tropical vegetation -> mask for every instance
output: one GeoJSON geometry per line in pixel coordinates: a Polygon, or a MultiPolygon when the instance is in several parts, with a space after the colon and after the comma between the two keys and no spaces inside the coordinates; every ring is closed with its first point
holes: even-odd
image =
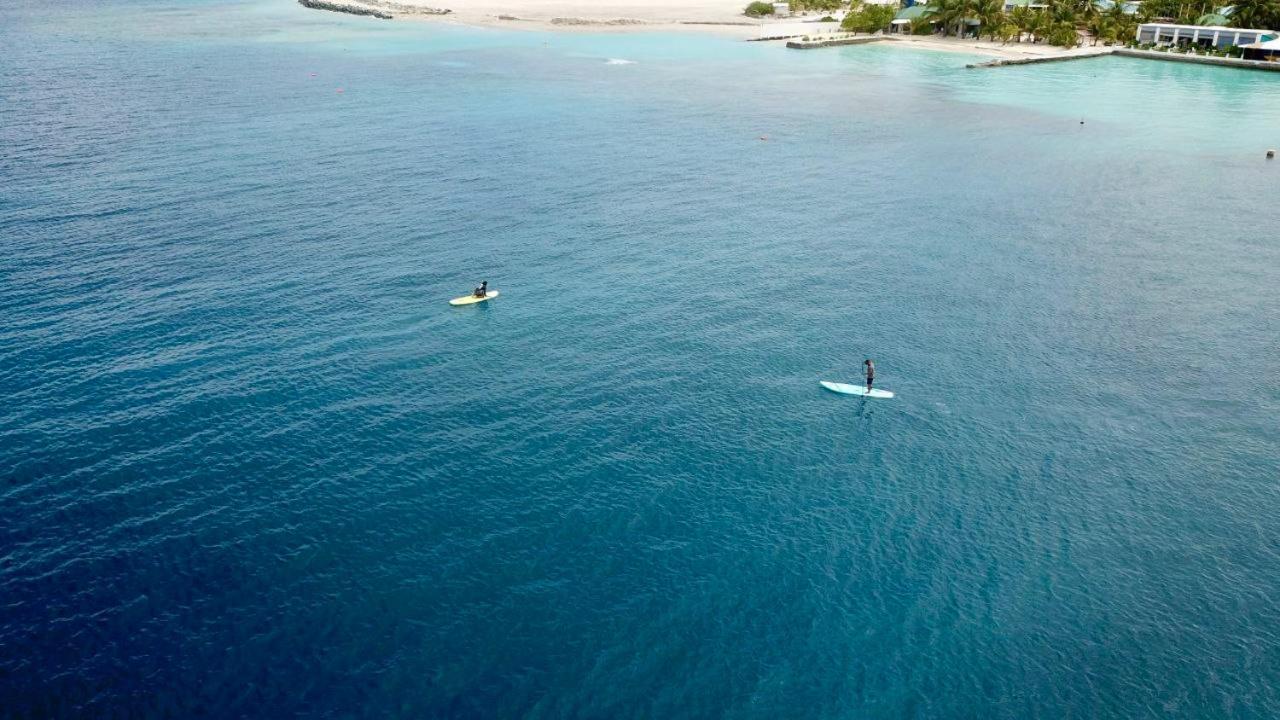
{"type": "Polygon", "coordinates": [[[789,4],[792,11],[798,11],[836,12],[847,4],[847,0],[790,0],[789,4]]]}
{"type": "MultiPolygon", "coordinates": [[[[1134,15],[1125,12],[1123,3],[1118,0],[1103,10],[1092,0],[1050,0],[1042,6],[1018,5],[1006,12],[1004,0],[932,0],[929,18],[943,35],[962,35],[972,31],[975,35],[1003,42],[1044,42],[1065,47],[1075,47],[1081,43],[1080,30],[1088,31],[1093,37],[1093,42],[1116,43],[1135,34],[1138,21],[1134,15]]],[[[1279,4],[1280,0],[1265,0],[1279,4]]]]}
{"type": "Polygon", "coordinates": [[[1183,24],[1198,24],[1202,17],[1223,16],[1231,27],[1242,28],[1280,29],[1280,0],[1237,0],[1230,5],[1222,6],[1222,0],[1145,0],[1138,5],[1137,16],[1143,21],[1163,20],[1183,24]]]}
{"type": "MultiPolygon", "coordinates": [[[[1139,23],[1161,20],[1190,24],[1207,15],[1225,18],[1232,27],[1280,28],[1280,0],[1238,0],[1232,5],[1223,7],[1220,0],[1145,0],[1135,5],[1124,0],[1026,0],[1005,11],[1005,0],[929,0],[924,14],[909,16],[909,24],[903,28],[912,34],[975,35],[1004,43],[1015,42],[1047,43],[1064,47],[1076,47],[1082,43],[1082,33],[1088,33],[1093,44],[1132,43],[1139,23]]],[[[887,31],[898,9],[894,6],[853,0],[842,22],[842,29],[850,33],[887,31]]],[[[790,0],[790,7],[796,11],[812,10],[834,12],[843,6],[842,0],[790,0]]],[[[771,2],[756,1],[747,6],[745,14],[757,17],[774,14],[771,2]]]]}
{"type": "Polygon", "coordinates": [[[1280,0],[1236,0],[1228,17],[1231,25],[1238,28],[1280,29],[1280,0]]]}
{"type": "Polygon", "coordinates": [[[872,33],[886,29],[894,18],[897,8],[889,5],[871,4],[867,3],[851,9],[846,15],[842,23],[842,29],[851,32],[865,32],[872,33]]]}

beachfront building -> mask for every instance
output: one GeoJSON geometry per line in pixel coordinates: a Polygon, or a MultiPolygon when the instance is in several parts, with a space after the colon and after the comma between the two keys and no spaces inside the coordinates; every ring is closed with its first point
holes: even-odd
{"type": "Polygon", "coordinates": [[[1265,41],[1245,45],[1241,48],[1246,59],[1259,60],[1280,61],[1280,39],[1273,39],[1265,41]]]}
{"type": "Polygon", "coordinates": [[[1139,25],[1135,38],[1139,43],[1166,46],[1194,46],[1222,48],[1230,46],[1240,46],[1266,42],[1280,37],[1280,33],[1269,30],[1220,27],[1216,26],[1184,25],[1165,23],[1144,23],[1139,25]]]}
{"type": "Polygon", "coordinates": [[[905,34],[910,34],[912,21],[921,18],[926,17],[934,9],[924,4],[916,4],[899,10],[890,24],[890,33],[905,34]]]}
{"type": "MultiPolygon", "coordinates": [[[[1120,4],[1122,13],[1128,15],[1136,15],[1141,4],[1141,0],[1121,0],[1120,4]]],[[[1094,6],[1099,10],[1105,12],[1111,10],[1116,4],[1116,0],[1094,0],[1094,6]]]]}
{"type": "Polygon", "coordinates": [[[1009,13],[1018,7],[1027,7],[1036,10],[1041,10],[1048,7],[1047,3],[1040,0],[1004,0],[1004,12],[1009,13]]]}

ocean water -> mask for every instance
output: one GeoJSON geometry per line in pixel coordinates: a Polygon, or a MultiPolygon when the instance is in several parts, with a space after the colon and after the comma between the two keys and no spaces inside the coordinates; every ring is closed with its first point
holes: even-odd
{"type": "Polygon", "coordinates": [[[1280,140],[1280,78],[1259,73],[1111,58],[995,70],[965,70],[966,55],[871,46],[808,53],[696,34],[550,34],[359,19],[303,10],[287,0],[6,2],[0,10],[0,717],[503,718],[1265,718],[1280,715],[1280,205],[1280,163],[1262,159],[1280,140]],[[855,380],[866,356],[896,399],[877,402],[830,395],[817,380],[855,380]],[[501,299],[456,309],[444,302],[487,278],[501,299]]]}

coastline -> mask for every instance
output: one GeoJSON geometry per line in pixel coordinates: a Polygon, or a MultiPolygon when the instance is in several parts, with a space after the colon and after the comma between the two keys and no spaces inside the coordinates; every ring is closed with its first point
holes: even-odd
{"type": "Polygon", "coordinates": [[[1005,44],[997,42],[924,35],[922,36],[886,36],[887,41],[904,46],[943,52],[950,52],[989,56],[993,58],[1005,60],[1037,60],[1081,58],[1109,54],[1111,48],[1087,45],[1070,49],[1050,45],[1046,43],[1012,42],[1005,44]]]}
{"type": "MultiPolygon", "coordinates": [[[[789,22],[763,22],[741,15],[741,3],[731,0],[693,0],[683,3],[672,0],[621,0],[604,4],[589,4],[567,0],[297,0],[301,5],[313,9],[419,22],[434,22],[473,27],[546,32],[628,33],[645,32],[672,32],[710,34],[741,39],[786,44],[788,37],[764,38],[768,25],[792,25],[819,18],[819,14],[794,18],[789,22]]],[[[1089,46],[1067,49],[1040,43],[1008,43],[937,36],[861,35],[854,44],[874,42],[932,51],[977,55],[1004,60],[1067,58],[1100,54],[1099,49],[1089,46]]]]}
{"type": "Polygon", "coordinates": [[[692,0],[688,4],[667,0],[633,0],[629,2],[595,5],[559,0],[349,0],[298,0],[299,4],[312,9],[389,19],[438,22],[475,27],[552,32],[693,32],[726,35],[743,39],[757,39],[763,23],[744,16],[738,3],[721,0],[692,0]]]}
{"type": "MultiPolygon", "coordinates": [[[[651,32],[712,34],[744,40],[779,43],[794,49],[815,49],[876,43],[926,50],[988,57],[991,61],[969,66],[982,67],[1029,64],[1116,54],[1120,48],[1087,44],[1067,49],[1045,43],[1001,42],[933,35],[866,34],[830,32],[831,23],[815,23],[821,14],[812,13],[787,19],[755,20],[742,15],[738,0],[611,0],[607,3],[589,4],[572,0],[296,0],[304,8],[389,20],[428,21],[480,28],[552,32],[615,33],[651,32]]],[[[1267,70],[1280,70],[1275,64],[1176,56],[1127,50],[1121,54],[1138,57],[1267,70]]]]}

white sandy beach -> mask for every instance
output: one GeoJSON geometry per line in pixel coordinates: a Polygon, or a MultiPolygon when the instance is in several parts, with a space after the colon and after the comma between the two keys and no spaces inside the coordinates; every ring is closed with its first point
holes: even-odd
{"type": "Polygon", "coordinates": [[[748,37],[758,36],[759,21],[742,15],[746,2],[741,0],[621,0],[617,2],[578,2],[568,0],[341,0],[349,4],[387,11],[400,18],[423,18],[474,25],[512,27],[607,30],[639,30],[688,26],[714,29],[718,26],[726,31],[748,37]],[[448,15],[415,14],[413,8],[450,10],[448,15]]]}
{"type": "MultiPolygon", "coordinates": [[[[713,32],[751,39],[762,37],[762,25],[779,23],[794,28],[806,18],[763,21],[743,15],[746,0],[602,0],[591,2],[568,0],[336,0],[342,4],[388,12],[398,19],[423,20],[515,29],[605,32],[674,31],[713,32]],[[449,14],[433,14],[446,8],[449,14]]],[[[1096,54],[1100,49],[1087,46],[1068,50],[1043,43],[1006,43],[938,36],[895,36],[883,38],[904,47],[982,55],[995,58],[1010,59],[1096,54]]],[[[807,19],[817,19],[817,13],[807,19]]]]}
{"type": "Polygon", "coordinates": [[[934,35],[914,36],[896,36],[890,36],[887,40],[904,47],[979,55],[1008,60],[1036,58],[1065,57],[1083,57],[1107,53],[1111,49],[1100,45],[1095,47],[1087,43],[1080,47],[1068,49],[1051,45],[1047,43],[1013,42],[1006,43],[934,35]]]}

